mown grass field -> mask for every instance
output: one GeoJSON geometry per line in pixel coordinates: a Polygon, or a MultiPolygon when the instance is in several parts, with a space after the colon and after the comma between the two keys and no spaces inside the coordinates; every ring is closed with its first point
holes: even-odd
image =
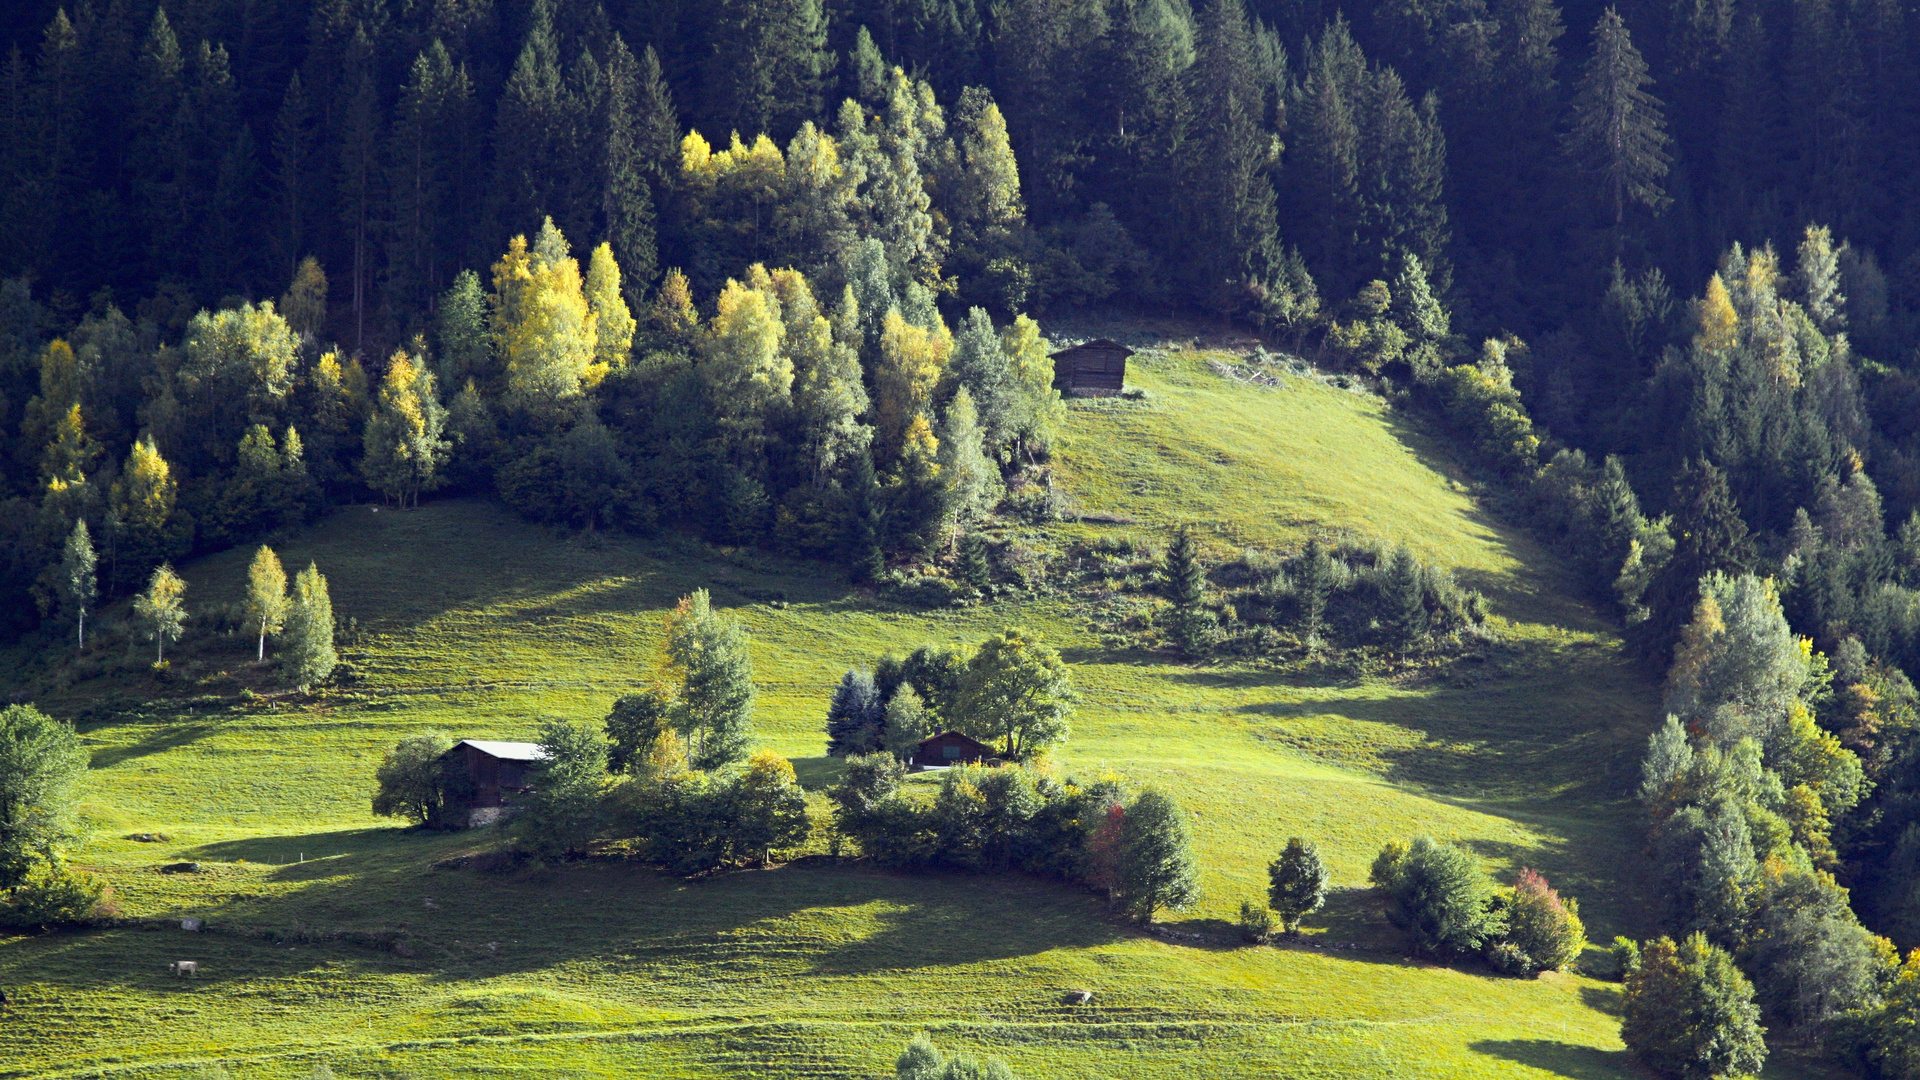
{"type": "MultiPolygon", "coordinates": [[[[1658,695],[1545,551],[1480,511],[1437,447],[1370,399],[1300,379],[1266,389],[1220,379],[1196,353],[1136,356],[1131,375],[1149,400],[1076,405],[1059,474],[1085,510],[1136,518],[1138,525],[1057,525],[1052,537],[1198,523],[1216,546],[1287,543],[1320,528],[1408,542],[1489,593],[1506,633],[1487,660],[1412,680],[1315,681],[1252,666],[1195,666],[1104,646],[1083,603],[1067,593],[930,614],[875,601],[828,568],[668,539],[557,535],[472,499],[437,502],[411,513],[345,508],[280,547],[289,569],[315,559],[331,580],[337,617],[356,620],[353,686],[315,702],[242,701],[238,687],[253,680],[251,639],[202,633],[180,651],[182,682],[160,696],[132,669],[88,679],[30,676],[43,708],[78,719],[95,758],[83,807],[96,836],[75,861],[111,876],[126,916],[202,916],[209,932],[136,928],[0,941],[0,1077],[192,1076],[220,1066],[239,1079],[305,1076],[323,1060],[341,1077],[881,1076],[914,1030],[949,1046],[1002,1055],[1026,1078],[1633,1076],[1617,1038],[1616,986],[1573,974],[1518,981],[1404,960],[1363,887],[1379,845],[1423,831],[1468,843],[1502,874],[1533,865],[1581,900],[1592,940],[1650,931],[1630,787],[1658,695]],[[689,882],[628,865],[589,863],[497,877],[432,864],[489,841],[485,834],[423,835],[369,816],[366,802],[380,755],[400,736],[434,727],[469,737],[530,738],[543,717],[597,718],[654,665],[662,613],[696,586],[739,611],[753,632],[761,734],[816,789],[832,779],[818,727],[839,672],[880,652],[1027,624],[1064,650],[1084,699],[1056,768],[1167,786],[1192,813],[1206,899],[1167,923],[1216,941],[1169,943],[1116,922],[1088,893],[1023,877],[899,876],[816,858],[689,882]],[[1307,940],[1359,947],[1242,948],[1225,942],[1236,906],[1264,889],[1266,861],[1294,833],[1317,839],[1340,887],[1307,940]],[[201,979],[169,978],[172,959],[200,960],[201,979]],[[200,860],[205,874],[160,874],[174,860],[200,860]],[[1095,992],[1092,1006],[1058,1004],[1074,986],[1095,992]]],[[[191,607],[237,598],[249,552],[231,551],[185,566],[191,607]]]]}

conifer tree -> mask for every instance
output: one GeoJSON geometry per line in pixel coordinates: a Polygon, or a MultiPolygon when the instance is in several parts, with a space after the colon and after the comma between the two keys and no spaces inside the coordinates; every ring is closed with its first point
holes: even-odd
{"type": "Polygon", "coordinates": [[[1662,186],[1672,160],[1666,148],[1669,143],[1663,104],[1646,89],[1653,81],[1617,9],[1609,7],[1597,22],[1592,34],[1592,53],[1576,85],[1570,127],[1563,146],[1575,163],[1597,181],[1601,200],[1611,213],[1615,227],[1620,228],[1628,205],[1641,205],[1658,213],[1672,202],[1662,186]]]}
{"type": "Polygon", "coordinates": [[[495,197],[500,201],[500,220],[517,229],[542,216],[570,219],[560,196],[564,183],[573,176],[564,142],[573,128],[572,106],[563,83],[551,0],[535,0],[525,40],[511,70],[499,102],[494,137],[495,146],[508,149],[496,155],[495,197]]]}
{"type": "Polygon", "coordinates": [[[1277,164],[1278,141],[1262,127],[1266,101],[1254,66],[1254,38],[1242,0],[1210,0],[1201,16],[1194,61],[1189,76],[1195,110],[1193,156],[1189,169],[1198,234],[1193,242],[1192,288],[1196,300],[1225,315],[1243,311],[1260,290],[1269,289],[1278,254],[1277,212],[1270,173],[1277,164]]]}
{"type": "Polygon", "coordinates": [[[827,16],[822,0],[721,0],[717,17],[721,36],[729,46],[716,50],[707,74],[708,97],[718,109],[719,127],[748,132],[768,132],[782,139],[803,120],[819,114],[834,55],[827,49],[827,16]]]}
{"type": "Polygon", "coordinates": [[[1269,905],[1281,918],[1284,933],[1298,935],[1300,919],[1316,910],[1324,903],[1328,884],[1328,874],[1314,844],[1299,837],[1291,837],[1281,855],[1269,866],[1269,905]]]}
{"type": "Polygon", "coordinates": [[[286,575],[276,554],[269,546],[261,545],[250,565],[246,601],[246,616],[258,632],[257,661],[264,662],[264,643],[267,636],[280,634],[285,625],[289,609],[286,575]]]}
{"type": "Polygon", "coordinates": [[[872,752],[880,740],[885,714],[871,672],[855,669],[845,672],[830,701],[826,719],[829,755],[841,757],[872,752]]]}
{"type": "Polygon", "coordinates": [[[463,387],[470,380],[487,379],[492,373],[492,342],[487,323],[487,299],[477,273],[470,269],[461,271],[440,301],[436,317],[436,334],[439,346],[438,355],[442,386],[463,387]]]}
{"type": "Polygon", "coordinates": [[[312,685],[330,678],[338,662],[334,644],[335,624],[327,581],[315,564],[311,563],[295,577],[285,628],[285,647],[283,658],[291,683],[304,692],[312,685]]]}
{"type": "Polygon", "coordinates": [[[1199,899],[1198,875],[1185,815],[1172,797],[1150,787],[1126,807],[1124,829],[1119,848],[1117,872],[1117,891],[1127,913],[1139,922],[1151,922],[1155,912],[1163,908],[1184,909],[1199,899]]]}
{"type": "Polygon", "coordinates": [[[279,265],[284,272],[297,273],[297,261],[308,248],[310,219],[316,199],[311,165],[315,142],[313,106],[296,69],[290,78],[272,129],[270,147],[273,164],[273,210],[275,219],[274,240],[279,265]]]}
{"type": "Polygon", "coordinates": [[[388,190],[391,204],[385,224],[389,237],[388,288],[400,310],[416,311],[430,308],[457,254],[446,223],[456,210],[453,200],[460,185],[456,152],[472,88],[464,67],[457,67],[445,46],[437,40],[415,58],[397,102],[390,140],[388,190]]]}
{"type": "MultiPolygon", "coordinates": [[[[648,119],[641,114],[642,78],[646,73],[619,35],[615,35],[604,72],[601,207],[604,243],[611,244],[611,259],[625,275],[625,307],[630,311],[638,308],[657,271],[656,206],[642,124],[648,119]]],[[[659,79],[658,64],[648,49],[653,79],[659,79]]],[[[597,248],[593,266],[599,265],[597,248]]]]}
{"type": "Polygon", "coordinates": [[[146,589],[135,597],[133,607],[136,617],[146,626],[149,638],[156,643],[156,664],[164,662],[164,647],[169,642],[178,641],[182,635],[187,614],[183,601],[186,584],[173,570],[170,564],[163,564],[154,570],[146,589]]]}
{"type": "Polygon", "coordinates": [[[998,458],[1003,457],[1016,435],[1020,387],[1015,382],[1013,369],[987,312],[983,308],[973,307],[959,324],[950,365],[953,378],[968,390],[978,411],[983,440],[989,453],[998,458]]]}
{"type": "Polygon", "coordinates": [[[380,203],[380,159],[382,122],[377,91],[372,70],[361,73],[356,86],[345,100],[338,127],[336,199],[340,224],[346,229],[351,254],[349,286],[355,349],[365,347],[366,321],[374,270],[374,250],[380,203]]]}
{"type": "Polygon", "coordinates": [[[649,44],[641,55],[636,86],[635,134],[637,162],[649,184],[655,207],[665,207],[666,196],[678,171],[682,133],[670,90],[654,48],[649,44]]]}
{"type": "Polygon", "coordinates": [[[77,519],[63,546],[58,579],[59,589],[64,606],[76,621],[77,648],[84,649],[86,618],[97,596],[96,555],[85,520],[77,519]]]}

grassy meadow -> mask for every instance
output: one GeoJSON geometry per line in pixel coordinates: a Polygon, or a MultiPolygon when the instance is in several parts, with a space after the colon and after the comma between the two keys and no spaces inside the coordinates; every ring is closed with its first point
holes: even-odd
{"type": "MultiPolygon", "coordinates": [[[[1617,986],[1572,974],[1522,981],[1406,960],[1363,886],[1380,844],[1422,831],[1467,843],[1503,876],[1533,865],[1579,900],[1593,941],[1651,931],[1630,789],[1658,694],[1546,550],[1484,513],[1438,446],[1372,399],[1299,378],[1265,389],[1216,376],[1202,354],[1181,350],[1137,355],[1129,378],[1148,398],[1075,404],[1058,478],[1085,511],[1135,523],[1012,527],[1037,545],[1102,532],[1151,536],[1190,521],[1218,548],[1292,543],[1319,529],[1406,542],[1488,593],[1505,635],[1483,660],[1398,679],[1312,679],[1254,665],[1193,666],[1104,643],[1088,601],[1069,592],[925,613],[850,588],[836,569],[667,538],[556,534],[478,500],[441,500],[409,513],[346,507],[278,546],[289,570],[315,560],[329,577],[354,682],[312,702],[254,696],[253,639],[198,627],[180,651],[176,684],[157,688],[117,644],[76,670],[23,651],[0,664],[19,695],[78,722],[94,757],[82,807],[95,837],[74,860],[113,879],[126,927],[0,941],[0,1077],[304,1077],[322,1060],[340,1077],[882,1077],[910,1034],[1005,1058],[1023,1077],[1632,1077],[1617,1036],[1617,986]],[[1162,923],[1198,939],[1161,940],[1115,920],[1091,894],[1026,877],[902,876],[816,856],[690,882],[631,865],[587,862],[497,876],[434,864],[493,842],[488,833],[422,834],[368,814],[374,768],[396,738],[436,727],[460,737],[527,739],[545,717],[596,718],[654,668],[663,612],[697,586],[740,614],[752,631],[761,735],[816,791],[834,777],[819,726],[837,676],[881,653],[1026,624],[1064,651],[1083,699],[1055,768],[1080,777],[1110,771],[1173,790],[1191,813],[1206,898],[1162,923]],[[1266,863],[1292,833],[1318,840],[1338,887],[1302,945],[1255,949],[1229,944],[1238,902],[1263,895],[1266,863]],[[197,936],[158,921],[190,914],[209,923],[197,936]],[[173,959],[199,960],[197,981],[169,977],[173,959]],[[1060,1005],[1068,988],[1093,990],[1091,1006],[1060,1005]],[[180,860],[200,861],[203,874],[160,872],[180,860]]],[[[236,601],[250,552],[233,550],[182,567],[196,612],[236,601]]]]}

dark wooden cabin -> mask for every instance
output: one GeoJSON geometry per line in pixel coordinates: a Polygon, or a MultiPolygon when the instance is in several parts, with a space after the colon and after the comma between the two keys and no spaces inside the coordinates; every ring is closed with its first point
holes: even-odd
{"type": "Polygon", "coordinates": [[[442,755],[448,777],[446,817],[471,827],[494,823],[509,813],[514,797],[530,791],[527,781],[528,772],[545,756],[537,743],[463,740],[442,755]]]}
{"type": "Polygon", "coordinates": [[[945,766],[986,761],[995,757],[992,748],[956,731],[947,731],[931,737],[917,744],[910,763],[916,767],[945,766]]]}
{"type": "Polygon", "coordinates": [[[1054,365],[1053,387],[1068,397],[1113,396],[1121,393],[1124,388],[1127,359],[1134,353],[1130,348],[1109,339],[1096,339],[1050,354],[1054,365]]]}

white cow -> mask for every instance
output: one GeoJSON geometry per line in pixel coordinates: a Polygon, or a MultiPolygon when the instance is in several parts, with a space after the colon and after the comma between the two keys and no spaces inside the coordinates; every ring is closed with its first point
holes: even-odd
{"type": "Polygon", "coordinates": [[[198,965],[196,961],[180,960],[172,962],[170,966],[171,973],[176,976],[192,976],[197,978],[198,965]]]}

